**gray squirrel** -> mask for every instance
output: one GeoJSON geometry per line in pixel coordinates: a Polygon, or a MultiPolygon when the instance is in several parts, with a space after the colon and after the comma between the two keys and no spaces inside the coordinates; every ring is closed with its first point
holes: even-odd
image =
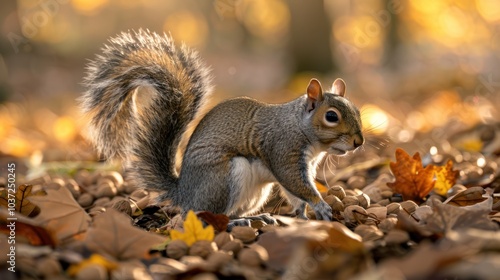
{"type": "Polygon", "coordinates": [[[170,36],[143,30],[126,32],[112,39],[103,49],[103,53],[89,64],[84,82],[88,90],[80,98],[82,110],[90,118],[89,129],[90,140],[104,157],[122,159],[139,186],[149,190],[160,191],[159,200],[169,200],[184,210],[207,211],[226,214],[231,217],[244,217],[258,212],[271,195],[273,183],[278,183],[299,217],[306,219],[306,204],[314,210],[317,219],[332,220],[332,209],[322,198],[315,186],[314,181],[317,164],[327,154],[342,155],[359,147],[364,143],[361,120],[359,110],[344,96],[346,88],[344,81],[340,79],[335,80],[331,92],[324,92],[319,81],[315,79],[311,80],[304,95],[285,104],[267,104],[245,97],[230,99],[219,104],[205,114],[207,100],[212,90],[211,79],[208,68],[202,62],[197,53],[184,45],[176,46],[170,36]],[[190,123],[201,118],[184,149],[179,145],[190,123]],[[176,154],[179,149],[184,152],[180,169],[176,167],[176,154]]]}

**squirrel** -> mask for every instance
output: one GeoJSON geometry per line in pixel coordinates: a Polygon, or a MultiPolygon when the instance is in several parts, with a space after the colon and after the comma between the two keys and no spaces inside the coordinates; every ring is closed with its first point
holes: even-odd
{"type": "Polygon", "coordinates": [[[160,192],[159,201],[168,200],[184,210],[206,211],[225,214],[230,217],[243,217],[258,212],[271,195],[273,185],[278,182],[299,218],[306,219],[306,204],[314,210],[317,219],[332,220],[332,209],[322,198],[314,183],[317,165],[326,154],[343,155],[361,146],[364,142],[360,113],[356,106],[345,97],[346,85],[342,79],[335,79],[331,92],[324,92],[318,80],[312,78],[303,95],[285,104],[267,104],[245,97],[230,99],[217,105],[206,113],[202,113],[213,88],[209,69],[204,64],[197,53],[184,45],[176,46],[171,36],[140,29],[123,33],[109,40],[95,60],[89,63],[84,80],[87,89],[80,98],[80,104],[84,113],[88,115],[90,141],[105,158],[121,158],[139,187],[160,192]],[[185,148],[180,169],[176,168],[176,154],[189,124],[201,117],[185,148]]]}

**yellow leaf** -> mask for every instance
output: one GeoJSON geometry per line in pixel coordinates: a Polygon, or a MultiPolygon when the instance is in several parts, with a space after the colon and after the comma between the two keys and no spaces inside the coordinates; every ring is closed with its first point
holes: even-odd
{"type": "Polygon", "coordinates": [[[67,272],[69,276],[73,277],[77,275],[79,271],[92,264],[96,264],[102,266],[108,270],[109,271],[116,269],[118,265],[114,262],[110,261],[102,256],[98,254],[92,254],[89,258],[77,264],[73,264],[68,268],[67,272]]]}
{"type": "Polygon", "coordinates": [[[483,143],[481,140],[477,139],[473,139],[471,140],[467,140],[461,143],[460,147],[467,151],[475,152],[479,152],[481,151],[483,147],[483,143]]]}
{"type": "Polygon", "coordinates": [[[445,166],[437,167],[435,168],[436,176],[436,182],[434,186],[434,190],[437,194],[442,195],[444,196],[453,185],[455,184],[458,172],[459,171],[453,171],[453,163],[450,159],[445,166]]]}
{"type": "Polygon", "coordinates": [[[184,241],[189,247],[195,242],[199,240],[205,240],[212,241],[214,237],[214,228],[210,225],[205,228],[203,228],[202,222],[198,219],[195,213],[191,209],[187,215],[186,219],[183,224],[184,232],[182,232],[175,230],[171,230],[170,234],[173,241],[174,240],[179,239],[184,241]]]}

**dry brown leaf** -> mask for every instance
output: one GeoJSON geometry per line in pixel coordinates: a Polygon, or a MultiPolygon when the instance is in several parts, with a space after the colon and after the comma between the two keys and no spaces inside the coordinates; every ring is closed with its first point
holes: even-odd
{"type": "Polygon", "coordinates": [[[332,222],[330,228],[326,229],[327,237],[322,240],[308,240],[303,249],[293,253],[283,279],[295,278],[304,279],[348,279],[366,270],[372,266],[372,262],[370,256],[364,248],[361,237],[350,230],[342,224],[337,222],[332,222]],[[307,267],[303,266],[306,262],[303,260],[307,260],[307,267]]]}
{"type": "MultiPolygon", "coordinates": [[[[24,215],[29,217],[33,217],[37,215],[41,210],[34,204],[30,202],[27,198],[31,196],[38,196],[46,194],[43,192],[32,193],[32,185],[24,184],[18,187],[16,192],[14,196],[15,196],[15,210],[20,213],[24,215]]],[[[8,208],[8,199],[13,197],[9,195],[8,190],[7,189],[0,191],[0,205],[8,208]]]]}
{"type": "Polygon", "coordinates": [[[432,244],[428,242],[422,242],[413,252],[402,258],[398,258],[388,259],[381,263],[379,267],[388,269],[390,271],[397,269],[404,275],[404,279],[433,279],[432,275],[441,269],[473,254],[478,250],[470,248],[465,245],[459,245],[452,247],[443,248],[432,244]]]}
{"type": "Polygon", "coordinates": [[[484,187],[476,186],[478,187],[472,187],[460,192],[453,196],[447,199],[444,203],[449,205],[458,206],[468,206],[485,201],[487,198],[483,197],[484,192],[486,191],[482,188],[484,187]]]}
{"type": "Polygon", "coordinates": [[[339,222],[332,222],[332,227],[328,231],[328,238],[323,241],[325,245],[331,248],[338,249],[347,252],[355,253],[363,250],[364,248],[361,236],[358,235],[339,222]]]}
{"type": "Polygon", "coordinates": [[[395,153],[396,155],[396,162],[390,162],[390,168],[395,177],[395,182],[386,184],[397,193],[402,194],[404,200],[412,200],[418,203],[422,202],[424,197],[433,189],[435,183],[434,178],[434,172],[435,168],[433,165],[429,165],[423,168],[420,156],[417,151],[412,158],[402,149],[398,148],[395,153]]]}
{"type": "Polygon", "coordinates": [[[51,189],[47,190],[47,195],[43,196],[32,196],[27,199],[36,204],[41,209],[39,214],[33,220],[37,221],[40,225],[56,236],[58,242],[64,241],[69,238],[76,238],[81,234],[85,233],[91,220],[90,216],[81,207],[76,201],[70,191],[66,188],[61,188],[57,190],[51,189]]]}
{"type": "Polygon", "coordinates": [[[493,198],[489,197],[487,201],[474,205],[474,206],[460,207],[445,204],[436,199],[431,201],[431,206],[433,210],[433,213],[427,216],[424,221],[426,224],[426,228],[435,233],[443,234],[453,230],[472,228],[487,230],[498,230],[499,226],[488,218],[488,215],[491,211],[491,209],[493,198]]]}
{"type": "Polygon", "coordinates": [[[88,231],[84,243],[92,252],[122,260],[145,257],[150,248],[164,242],[166,238],[160,235],[148,232],[133,226],[130,217],[113,209],[109,209],[105,212],[95,217],[92,225],[88,231]]]}
{"type": "Polygon", "coordinates": [[[218,232],[223,232],[227,230],[227,228],[229,221],[229,217],[223,214],[214,214],[210,212],[204,211],[202,212],[198,212],[197,214],[198,218],[200,218],[208,224],[213,226],[214,230],[218,232]]]}
{"type": "Polygon", "coordinates": [[[309,221],[299,220],[295,218],[280,216],[274,216],[281,222],[287,225],[287,227],[279,227],[276,231],[268,232],[260,235],[257,243],[266,249],[269,255],[269,259],[267,266],[276,271],[284,271],[288,266],[289,261],[297,250],[304,247],[307,241],[311,240],[324,241],[328,236],[326,232],[331,226],[331,222],[315,221],[309,221]]]}

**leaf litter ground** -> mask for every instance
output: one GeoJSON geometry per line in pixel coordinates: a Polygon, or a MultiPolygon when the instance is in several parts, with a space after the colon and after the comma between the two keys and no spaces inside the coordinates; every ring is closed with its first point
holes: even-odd
{"type": "MultiPolygon", "coordinates": [[[[272,213],[278,224],[270,225],[262,220],[253,220],[250,227],[234,227],[227,233],[228,217],[207,212],[179,214],[179,209],[166,203],[156,204],[152,193],[134,188],[134,184],[115,171],[95,171],[79,170],[71,176],[58,173],[37,178],[17,187],[15,211],[18,218],[16,233],[16,277],[20,279],[182,279],[201,277],[211,279],[224,278],[255,279],[430,279],[450,278],[463,279],[495,279],[500,273],[500,200],[499,158],[497,154],[451,150],[421,156],[417,153],[411,156],[404,149],[396,149],[395,154],[358,153],[340,163],[332,181],[327,175],[318,182],[318,189],[333,209],[335,222],[316,221],[313,212],[308,212],[309,221],[300,220],[290,215],[291,207],[278,195],[266,205],[264,212],[272,213]]],[[[8,252],[8,202],[6,189],[0,191],[0,212],[1,224],[0,247],[2,252],[8,252]]],[[[4,266],[0,278],[11,279],[12,275],[4,266]]],[[[1,254],[1,265],[7,263],[6,254],[1,254]]]]}

